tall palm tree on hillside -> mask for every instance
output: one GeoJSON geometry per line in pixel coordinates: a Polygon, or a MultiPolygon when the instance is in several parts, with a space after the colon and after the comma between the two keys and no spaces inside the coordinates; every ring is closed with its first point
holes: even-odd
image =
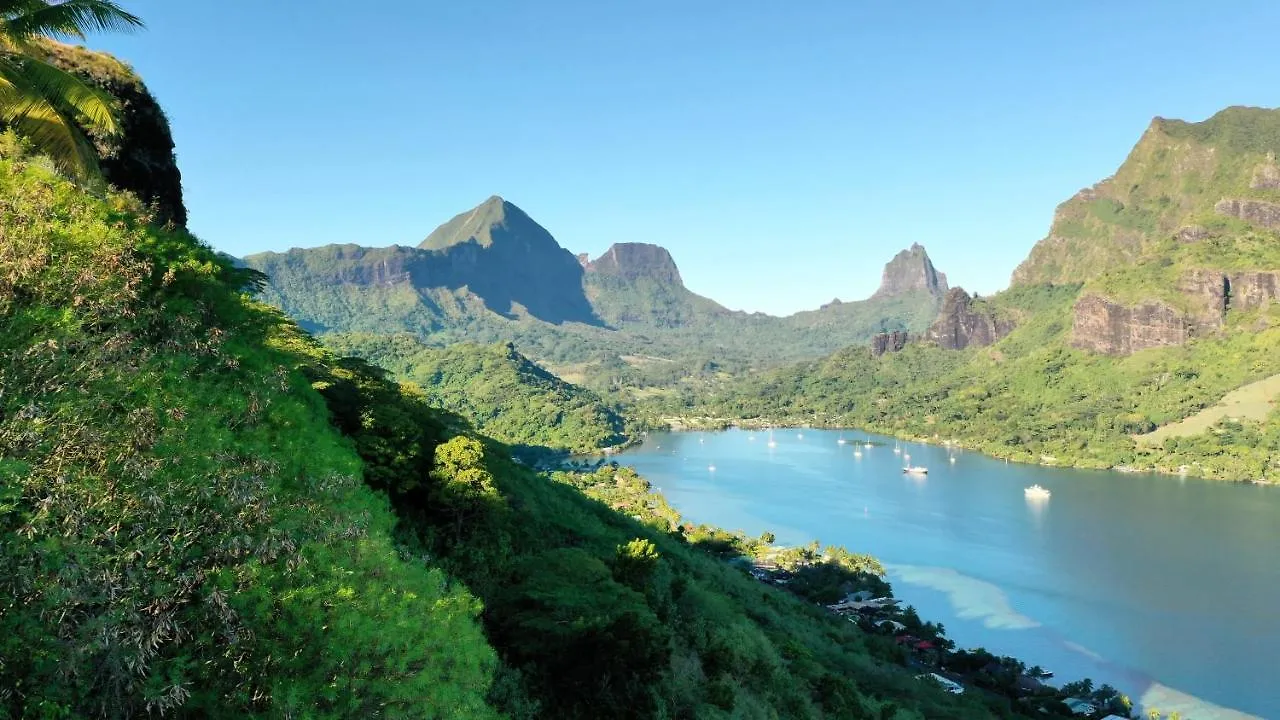
{"type": "Polygon", "coordinates": [[[81,128],[108,137],[118,133],[117,104],[112,96],[48,62],[41,46],[51,39],[82,39],[90,31],[126,30],[143,26],[141,20],[110,0],[0,0],[0,128],[8,127],[30,140],[39,151],[49,155],[62,170],[83,178],[98,174],[97,152],[81,128]]]}

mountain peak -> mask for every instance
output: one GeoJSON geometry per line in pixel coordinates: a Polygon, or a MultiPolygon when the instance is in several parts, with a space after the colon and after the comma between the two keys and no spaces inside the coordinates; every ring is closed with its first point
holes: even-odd
{"type": "Polygon", "coordinates": [[[438,250],[475,240],[481,247],[488,247],[493,244],[497,228],[512,236],[529,233],[546,234],[545,230],[517,206],[494,194],[472,209],[457,215],[437,228],[418,246],[423,249],[438,250]]]}
{"type": "Polygon", "coordinates": [[[679,271],[670,253],[663,247],[647,243],[615,243],[598,258],[583,265],[587,272],[632,281],[643,278],[647,278],[666,284],[683,286],[679,271]]]}
{"type": "Polygon", "coordinates": [[[946,292],[948,288],[945,274],[936,271],[924,247],[918,243],[913,243],[910,248],[900,252],[885,265],[880,286],[872,298],[891,297],[918,291],[926,291],[935,296],[940,296],[946,292]]]}

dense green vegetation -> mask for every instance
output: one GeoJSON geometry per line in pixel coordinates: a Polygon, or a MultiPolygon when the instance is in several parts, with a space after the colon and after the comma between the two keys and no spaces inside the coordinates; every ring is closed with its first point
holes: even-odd
{"type": "Polygon", "coordinates": [[[122,195],[95,199],[34,163],[19,159],[13,138],[5,135],[0,156],[0,573],[0,715],[12,717],[126,717],[177,710],[221,718],[251,715],[334,717],[386,715],[481,716],[497,660],[475,620],[480,608],[474,598],[409,547],[391,539],[395,520],[386,501],[361,483],[361,458],[329,423],[323,402],[297,368],[324,357],[292,324],[238,292],[259,278],[225,265],[185,234],[161,231],[137,221],[141,208],[122,195]]]}
{"type": "MultiPolygon", "coordinates": [[[[1179,228],[1197,223],[1238,229],[1242,227],[1212,213],[1213,205],[1222,198],[1239,197],[1280,198],[1276,190],[1250,187],[1256,169],[1280,149],[1280,112],[1260,108],[1230,107],[1199,123],[1156,118],[1114,175],[1059,205],[1047,238],[1035,246],[1013,275],[1014,284],[1078,283],[1092,280],[1114,270],[1141,264],[1152,270],[1152,261],[1169,261],[1170,239],[1179,228]]],[[[1216,256],[1204,247],[1192,251],[1187,259],[1204,260],[1215,266],[1216,256]]],[[[1256,269],[1275,268],[1275,263],[1250,266],[1256,269]]],[[[1173,287],[1160,285],[1164,293],[1172,294],[1173,287]]]]}
{"type": "MultiPolygon", "coordinates": [[[[0,159],[0,399],[0,715],[11,717],[126,717],[158,712],[216,717],[694,717],[819,717],[950,718],[1012,716],[1010,701],[996,696],[953,696],[913,677],[893,640],[872,635],[723,561],[714,530],[689,527],[634,474],[611,466],[548,477],[509,459],[511,448],[470,432],[461,418],[431,407],[424,393],[360,359],[334,357],[282,316],[245,295],[262,277],[234,267],[186,234],[144,224],[141,205],[126,196],[93,197],[21,155],[7,136],[0,159]]],[[[820,572],[811,583],[814,598],[847,588],[820,572]]],[[[835,562],[850,572],[875,561],[838,553],[835,562]]]]}
{"type": "MultiPolygon", "coordinates": [[[[1226,417],[1202,433],[1137,444],[1134,438],[1209,408],[1235,389],[1280,373],[1280,307],[1255,300],[1249,308],[1212,295],[1214,276],[1248,270],[1271,272],[1280,265],[1277,232],[1216,213],[1214,206],[1223,196],[1275,200],[1276,190],[1256,180],[1276,173],[1274,153],[1280,149],[1280,111],[1232,107],[1201,123],[1156,120],[1115,176],[1061,205],[1050,233],[1019,269],[1011,289],[980,301],[986,311],[1014,321],[1017,329],[994,346],[954,352],[919,343],[878,359],[862,348],[849,348],[824,359],[648,404],[651,415],[703,416],[709,424],[732,420],[850,425],[939,441],[951,441],[1001,457],[1023,461],[1158,470],[1238,480],[1280,477],[1280,412],[1261,419],[1226,417]],[[1108,356],[1077,348],[1074,303],[1091,294],[1123,306],[1157,302],[1181,315],[1187,325],[1203,325],[1185,345],[1143,349],[1128,356],[1108,356]],[[1188,283],[1200,274],[1210,280],[1188,283]]],[[[1119,332],[1162,333],[1163,327],[1122,327],[1119,332]]],[[[1249,292],[1266,297],[1265,278],[1249,292]]],[[[1123,319],[1094,317],[1095,322],[1125,323],[1123,319]]],[[[1271,398],[1252,398],[1252,405],[1265,405],[1271,398]]]]}
{"type": "Polygon", "coordinates": [[[341,355],[357,355],[419,386],[429,404],[460,415],[488,436],[513,446],[547,448],[577,452],[589,452],[622,444],[627,438],[624,420],[592,392],[564,382],[517,353],[511,344],[479,345],[460,343],[444,348],[427,347],[408,335],[385,336],[381,335],[327,335],[324,342],[341,355]]]}
{"type": "Polygon", "coordinates": [[[62,168],[81,177],[95,176],[99,173],[98,155],[87,133],[108,137],[116,135],[120,126],[118,101],[107,92],[86,82],[48,59],[48,37],[83,37],[90,30],[130,29],[140,26],[141,21],[109,0],[81,0],[71,3],[42,0],[0,0],[0,128],[14,128],[62,168]]]}
{"type": "Polygon", "coordinates": [[[861,427],[937,441],[957,441],[963,446],[1015,460],[1101,467],[1125,466],[1173,471],[1186,464],[1191,474],[1242,480],[1275,475],[1280,431],[1275,413],[1267,423],[1231,422],[1200,436],[1169,439],[1156,447],[1139,447],[1131,437],[1192,414],[1212,404],[1236,387],[1280,372],[1280,330],[1273,317],[1260,332],[1258,313],[1235,318],[1225,337],[1198,340],[1181,347],[1146,350],[1120,359],[1071,348],[1066,338],[1075,286],[1054,287],[1017,287],[998,299],[1004,307],[1025,310],[1025,321],[1009,337],[991,347],[952,351],[922,344],[909,345],[903,352],[875,358],[864,348],[852,348],[827,358],[727,385],[709,399],[686,398],[686,406],[654,407],[654,413],[698,415],[774,423],[812,423],[861,427]]]}

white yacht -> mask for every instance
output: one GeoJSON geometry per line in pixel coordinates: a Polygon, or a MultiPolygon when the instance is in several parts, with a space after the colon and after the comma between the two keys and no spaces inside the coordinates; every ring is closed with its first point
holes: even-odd
{"type": "Polygon", "coordinates": [[[1029,498],[1036,498],[1045,499],[1049,498],[1051,494],[1049,490],[1037,484],[1032,485],[1032,486],[1025,488],[1025,495],[1029,498]]]}

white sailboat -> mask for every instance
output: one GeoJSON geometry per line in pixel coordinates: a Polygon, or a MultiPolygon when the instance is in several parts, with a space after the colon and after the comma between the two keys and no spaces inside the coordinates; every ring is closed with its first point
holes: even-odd
{"type": "Polygon", "coordinates": [[[894,454],[901,454],[902,450],[899,443],[895,442],[895,446],[893,450],[894,454]]]}
{"type": "Polygon", "coordinates": [[[776,448],[776,443],[773,437],[773,431],[770,427],[769,434],[769,439],[767,445],[770,448],[776,448]]]}
{"type": "Polygon", "coordinates": [[[845,445],[846,441],[843,436],[842,432],[839,438],[838,437],[837,444],[840,445],[845,445]]]}
{"type": "Polygon", "coordinates": [[[927,467],[923,466],[912,466],[910,463],[910,455],[905,453],[904,458],[905,466],[904,464],[903,473],[913,475],[924,475],[928,473],[927,467]]]}

